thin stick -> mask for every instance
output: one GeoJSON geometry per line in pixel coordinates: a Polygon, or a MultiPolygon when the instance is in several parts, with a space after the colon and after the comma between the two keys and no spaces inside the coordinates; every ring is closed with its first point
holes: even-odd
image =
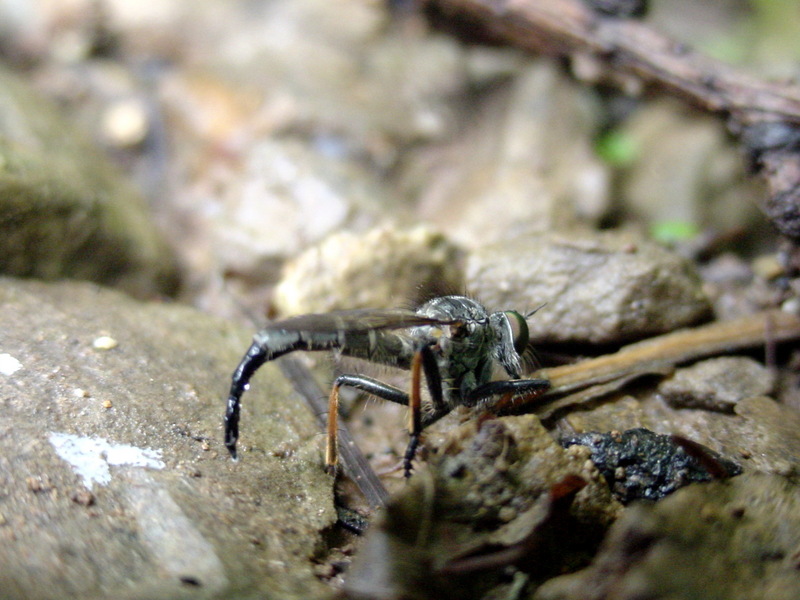
{"type": "Polygon", "coordinates": [[[422,0],[457,27],[459,20],[495,40],[539,53],[591,57],[607,70],[597,75],[634,75],[642,82],[659,86],[708,110],[729,115],[743,124],[772,120],[800,122],[800,86],[769,82],[753,77],[718,60],[704,56],[681,43],[657,32],[645,23],[635,19],[608,18],[595,12],[582,0],[422,0]]]}
{"type": "MultiPolygon", "coordinates": [[[[783,342],[800,338],[800,318],[782,311],[772,310],[741,318],[673,332],[624,347],[615,353],[569,365],[540,370],[534,375],[551,381],[551,389],[534,400],[537,404],[584,390],[588,393],[575,394],[575,399],[581,401],[588,400],[601,394],[591,394],[586,388],[593,386],[603,386],[599,391],[606,393],[614,389],[614,382],[625,382],[642,375],[668,372],[677,365],[701,358],[766,344],[783,342]]],[[[553,407],[550,403],[543,408],[549,413],[553,407]]]]}

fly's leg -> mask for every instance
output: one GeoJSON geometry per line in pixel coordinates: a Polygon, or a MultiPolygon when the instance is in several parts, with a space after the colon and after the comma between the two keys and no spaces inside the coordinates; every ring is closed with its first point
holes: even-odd
{"type": "Polygon", "coordinates": [[[420,440],[419,434],[411,434],[409,442],[404,455],[403,462],[404,474],[406,478],[410,478],[413,467],[413,462],[420,440]]]}
{"type": "MultiPolygon", "coordinates": [[[[266,362],[297,350],[313,351],[341,348],[347,345],[348,338],[340,318],[329,315],[315,316],[326,322],[328,328],[314,331],[288,328],[285,326],[292,322],[296,324],[303,319],[306,326],[311,327],[312,323],[306,322],[313,316],[284,321],[259,331],[233,374],[224,417],[225,444],[232,457],[236,460],[237,454],[236,447],[238,436],[241,396],[247,388],[250,380],[256,370],[266,362]]],[[[358,348],[360,340],[351,340],[352,344],[358,348]]]]}
{"type": "Polygon", "coordinates": [[[499,396],[499,399],[491,406],[496,412],[518,401],[533,399],[547,391],[550,387],[550,381],[542,379],[521,379],[519,380],[491,381],[471,391],[464,399],[464,405],[469,406],[474,406],[479,403],[499,396]]]}
{"type": "Polygon", "coordinates": [[[410,477],[413,466],[412,463],[419,445],[421,432],[424,426],[421,411],[421,375],[424,371],[433,409],[432,413],[425,420],[425,426],[442,417],[450,411],[444,402],[441,375],[433,352],[429,346],[424,346],[414,354],[411,364],[411,385],[409,397],[409,431],[410,439],[403,460],[404,473],[406,478],[410,477]]]}
{"type": "Polygon", "coordinates": [[[334,381],[329,399],[326,448],[326,470],[331,473],[335,473],[338,460],[337,442],[338,424],[339,388],[343,386],[353,387],[382,399],[408,406],[409,402],[409,395],[403,391],[399,389],[372,378],[360,375],[351,375],[345,374],[337,377],[334,381]]]}
{"type": "Polygon", "coordinates": [[[421,431],[428,424],[440,418],[449,412],[444,402],[441,379],[434,355],[429,346],[425,346],[415,352],[411,364],[411,383],[410,394],[373,378],[360,375],[341,375],[335,379],[329,399],[326,453],[326,471],[335,472],[338,459],[337,445],[339,388],[343,385],[361,390],[382,399],[409,406],[409,431],[410,439],[403,460],[405,477],[411,476],[412,462],[419,444],[421,431]],[[423,420],[421,410],[421,375],[424,371],[434,411],[423,420]],[[431,415],[435,415],[435,419],[430,419],[431,415]]]}
{"type": "Polygon", "coordinates": [[[234,372],[227,402],[224,420],[224,427],[225,431],[224,442],[231,456],[235,460],[237,456],[236,446],[239,433],[240,403],[243,392],[247,389],[250,379],[257,369],[265,363],[270,357],[270,353],[263,347],[254,343],[250,347],[234,372]]]}
{"type": "Polygon", "coordinates": [[[326,442],[325,463],[325,471],[330,474],[335,474],[338,461],[337,443],[338,431],[339,391],[340,385],[337,380],[332,387],[329,398],[326,442]]]}
{"type": "Polygon", "coordinates": [[[421,429],[421,393],[422,351],[414,353],[411,365],[411,378],[409,410],[409,423],[408,427],[410,439],[403,460],[404,473],[406,478],[410,477],[412,466],[412,462],[418,446],[421,429]]]}

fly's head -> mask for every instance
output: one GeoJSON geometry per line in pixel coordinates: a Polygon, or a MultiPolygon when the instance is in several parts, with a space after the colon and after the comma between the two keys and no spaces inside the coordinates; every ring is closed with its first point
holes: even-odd
{"type": "Polygon", "coordinates": [[[519,379],[521,375],[521,355],[529,342],[529,333],[525,317],[516,311],[508,311],[489,314],[482,305],[469,298],[461,296],[447,296],[430,300],[420,309],[419,313],[448,323],[436,328],[436,334],[429,337],[436,340],[434,350],[440,358],[440,366],[451,374],[453,379],[460,379],[462,373],[474,372],[477,382],[484,382],[489,376],[487,369],[493,360],[500,364],[512,379],[519,379]]]}
{"type": "Polygon", "coordinates": [[[493,351],[494,357],[505,370],[512,379],[519,379],[521,375],[521,356],[529,342],[529,330],[524,316],[515,311],[493,312],[489,317],[489,326],[495,335],[495,345],[493,351]]]}

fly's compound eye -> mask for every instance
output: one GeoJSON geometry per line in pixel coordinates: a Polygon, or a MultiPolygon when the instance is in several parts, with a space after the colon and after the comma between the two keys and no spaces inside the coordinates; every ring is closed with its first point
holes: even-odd
{"type": "Polygon", "coordinates": [[[510,326],[514,347],[517,354],[521,355],[530,342],[528,325],[524,317],[519,313],[515,311],[505,311],[504,313],[510,326]]]}

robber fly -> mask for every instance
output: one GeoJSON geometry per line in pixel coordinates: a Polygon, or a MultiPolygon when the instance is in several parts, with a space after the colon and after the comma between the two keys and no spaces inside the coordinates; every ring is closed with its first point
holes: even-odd
{"type": "Polygon", "coordinates": [[[432,299],[416,310],[354,310],[297,316],[270,324],[255,335],[253,342],[233,374],[224,421],[226,445],[232,457],[236,459],[241,397],[255,371],[264,363],[296,350],[313,351],[336,350],[343,355],[412,371],[409,392],[360,374],[342,374],[334,380],[329,400],[326,454],[326,467],[335,472],[337,461],[337,423],[340,386],[352,387],[377,397],[409,407],[409,442],[403,461],[405,475],[409,477],[422,430],[446,415],[458,406],[472,406],[493,401],[507,403],[518,399],[534,397],[549,389],[549,382],[541,379],[520,379],[521,355],[530,341],[525,317],[514,311],[490,313],[475,300],[462,296],[445,296],[432,299]],[[493,380],[494,365],[500,365],[511,379],[493,380]],[[430,400],[423,405],[421,395],[421,381],[423,373],[430,400]]]}

